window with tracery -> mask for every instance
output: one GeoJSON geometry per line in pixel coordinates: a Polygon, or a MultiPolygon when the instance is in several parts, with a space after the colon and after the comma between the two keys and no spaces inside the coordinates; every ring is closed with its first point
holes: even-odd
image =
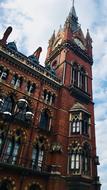
{"type": "Polygon", "coordinates": [[[80,133],[80,123],[79,119],[72,119],[74,120],[70,123],[71,125],[71,133],[80,133]]]}
{"type": "Polygon", "coordinates": [[[32,155],[32,168],[36,170],[41,171],[42,169],[43,162],[44,156],[44,143],[42,139],[39,139],[36,145],[33,146],[32,155]]]}
{"type": "Polygon", "coordinates": [[[91,156],[90,151],[91,151],[90,147],[86,142],[83,147],[82,156],[82,173],[85,175],[89,175],[90,173],[90,165],[91,161],[90,163],[91,159],[91,156]]]}
{"type": "Polygon", "coordinates": [[[16,162],[18,157],[21,141],[21,132],[18,130],[17,129],[15,136],[14,136],[10,139],[8,139],[8,142],[6,151],[4,155],[4,162],[7,162],[12,164],[16,164],[16,162]]]}
{"type": "Polygon", "coordinates": [[[84,68],[79,65],[77,65],[76,63],[72,65],[72,83],[78,87],[79,88],[86,92],[88,92],[88,77],[84,68]]]}
{"type": "Polygon", "coordinates": [[[73,143],[71,147],[70,146],[69,155],[69,171],[74,174],[80,173],[81,171],[81,152],[79,148],[80,145],[76,144],[78,143],[73,143]]]}
{"type": "Polygon", "coordinates": [[[77,152],[77,154],[75,153],[71,155],[71,165],[70,166],[71,170],[79,170],[80,164],[80,156],[77,152]]]}
{"type": "Polygon", "coordinates": [[[82,146],[79,142],[75,141],[74,141],[70,144],[69,151],[69,172],[73,174],[81,174],[89,176],[91,174],[90,170],[91,172],[91,151],[90,146],[87,142],[83,143],[82,142],[82,146]]]}
{"type": "Polygon", "coordinates": [[[73,108],[70,114],[69,127],[69,135],[78,135],[76,134],[80,135],[84,135],[88,137],[89,137],[90,133],[90,123],[91,125],[90,121],[91,123],[90,115],[89,113],[85,111],[85,107],[83,111],[82,109],[81,111],[81,108],[83,109],[80,104],[78,104],[78,103],[74,105],[74,110],[73,108]],[[75,111],[75,108],[78,109],[78,111],[75,111]],[[79,110],[80,109],[80,111],[79,110]]]}

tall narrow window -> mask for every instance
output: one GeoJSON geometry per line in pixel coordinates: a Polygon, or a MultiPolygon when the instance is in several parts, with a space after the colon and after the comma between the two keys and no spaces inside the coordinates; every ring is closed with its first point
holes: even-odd
{"type": "Polygon", "coordinates": [[[3,137],[0,137],[0,154],[1,156],[3,142],[3,137]]]}
{"type": "Polygon", "coordinates": [[[86,78],[86,74],[84,68],[81,68],[80,73],[80,88],[84,91],[86,91],[86,80],[85,82],[86,78]]]}
{"type": "Polygon", "coordinates": [[[18,155],[20,146],[20,138],[17,134],[16,137],[16,139],[19,139],[17,141],[14,139],[8,141],[7,149],[5,153],[4,162],[8,162],[12,164],[15,164],[17,160],[18,155]]]}
{"type": "Polygon", "coordinates": [[[73,85],[74,83],[77,87],[78,85],[78,67],[75,63],[72,68],[72,77],[73,85]]]}
{"type": "Polygon", "coordinates": [[[12,112],[13,102],[12,98],[9,96],[8,96],[4,98],[4,101],[2,109],[3,112],[12,112]]]}
{"type": "Polygon", "coordinates": [[[18,75],[16,73],[13,77],[12,82],[11,80],[11,84],[15,87],[13,88],[17,88],[21,87],[23,81],[23,77],[18,77],[18,75]]]}
{"type": "MultiPolygon", "coordinates": [[[[43,146],[39,146],[39,142],[37,145],[33,147],[32,156],[32,168],[40,171],[42,170],[43,159],[44,155],[44,150],[43,146]]],[[[41,141],[40,143],[42,143],[41,141]]]]}
{"type": "Polygon", "coordinates": [[[80,133],[80,121],[78,119],[74,119],[71,123],[71,133],[80,133]]]}
{"type": "Polygon", "coordinates": [[[84,112],[82,123],[82,134],[84,135],[88,135],[89,131],[89,118],[88,114],[85,114],[84,112]]]}
{"type": "Polygon", "coordinates": [[[27,83],[26,90],[29,94],[34,93],[36,88],[36,85],[35,84],[30,82],[29,80],[27,83]]]}
{"type": "Polygon", "coordinates": [[[82,163],[83,174],[85,175],[89,175],[90,173],[90,148],[88,144],[86,143],[85,142],[83,149],[82,163]]]}
{"type": "Polygon", "coordinates": [[[44,110],[41,114],[40,123],[40,128],[45,130],[49,130],[49,129],[50,125],[49,127],[50,122],[50,118],[48,112],[48,110],[44,110]]]}
{"type": "Polygon", "coordinates": [[[15,86],[17,79],[18,81],[18,76],[19,75],[15,74],[12,79],[11,84],[15,86]]]}
{"type": "Polygon", "coordinates": [[[79,172],[80,166],[80,157],[79,153],[72,153],[70,157],[70,171],[71,169],[73,173],[78,172],[79,172]]]}
{"type": "Polygon", "coordinates": [[[75,169],[75,154],[72,154],[71,157],[71,169],[75,169]]]}

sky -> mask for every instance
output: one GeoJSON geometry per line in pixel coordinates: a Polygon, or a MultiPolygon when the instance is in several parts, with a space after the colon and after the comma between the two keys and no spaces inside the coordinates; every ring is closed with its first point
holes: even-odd
{"type": "MultiPolygon", "coordinates": [[[[48,41],[52,34],[54,30],[58,31],[60,25],[64,26],[63,25],[72,5],[71,0],[13,0],[0,0],[0,38],[2,38],[3,33],[8,26],[13,26],[13,31],[10,36],[8,41],[15,41],[17,45],[19,51],[27,55],[31,55],[39,46],[42,46],[43,51],[40,59],[40,63],[43,64],[45,59],[47,46],[48,46],[48,41]]],[[[99,172],[100,180],[102,184],[102,190],[107,190],[107,148],[106,150],[107,144],[107,0],[75,0],[75,8],[84,34],[86,34],[87,27],[89,29],[93,40],[93,53],[94,57],[93,74],[93,90],[95,106],[95,114],[97,150],[97,154],[99,155],[100,161],[99,172]]]]}

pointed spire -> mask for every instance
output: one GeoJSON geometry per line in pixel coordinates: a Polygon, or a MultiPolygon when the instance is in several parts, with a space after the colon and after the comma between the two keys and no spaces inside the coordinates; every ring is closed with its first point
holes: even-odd
{"type": "Polygon", "coordinates": [[[89,32],[89,29],[87,29],[86,40],[86,44],[87,52],[92,58],[92,39],[89,32]]]}
{"type": "Polygon", "coordinates": [[[49,46],[52,46],[54,42],[55,38],[55,29],[49,41],[49,46]]]}
{"type": "Polygon", "coordinates": [[[92,40],[90,34],[89,29],[87,29],[86,39],[91,40],[92,40]]]}
{"type": "Polygon", "coordinates": [[[77,17],[74,5],[74,0],[72,0],[72,6],[70,11],[69,16],[74,17],[77,19],[79,18],[77,17]]]}
{"type": "Polygon", "coordinates": [[[63,28],[62,29],[62,25],[60,25],[59,28],[58,33],[60,33],[61,32],[63,28]]]}
{"type": "Polygon", "coordinates": [[[71,8],[68,16],[65,23],[64,28],[71,28],[72,32],[74,32],[78,30],[79,26],[78,21],[78,17],[77,17],[74,5],[74,0],[72,0],[72,7],[71,8]]]}

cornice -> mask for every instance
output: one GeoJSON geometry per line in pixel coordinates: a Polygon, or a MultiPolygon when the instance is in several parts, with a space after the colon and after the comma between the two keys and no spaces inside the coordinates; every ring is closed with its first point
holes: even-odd
{"type": "Polygon", "coordinates": [[[71,41],[67,40],[68,41],[65,41],[61,44],[56,47],[55,50],[53,50],[49,57],[46,61],[46,63],[48,63],[52,60],[55,58],[53,57],[55,57],[63,50],[67,48],[72,51],[78,56],[85,61],[91,65],[93,65],[93,61],[92,57],[89,56],[86,51],[81,49],[81,48],[71,41]]]}
{"type": "Polygon", "coordinates": [[[33,66],[34,62],[33,64],[32,61],[31,61],[24,55],[18,52],[11,50],[5,46],[0,45],[0,56],[4,59],[8,60],[8,64],[10,64],[16,67],[20,70],[28,74],[28,73],[34,77],[38,78],[44,82],[45,83],[47,83],[53,87],[57,89],[58,88],[61,86],[62,86],[61,81],[55,76],[48,71],[41,65],[37,65],[33,66]]]}

